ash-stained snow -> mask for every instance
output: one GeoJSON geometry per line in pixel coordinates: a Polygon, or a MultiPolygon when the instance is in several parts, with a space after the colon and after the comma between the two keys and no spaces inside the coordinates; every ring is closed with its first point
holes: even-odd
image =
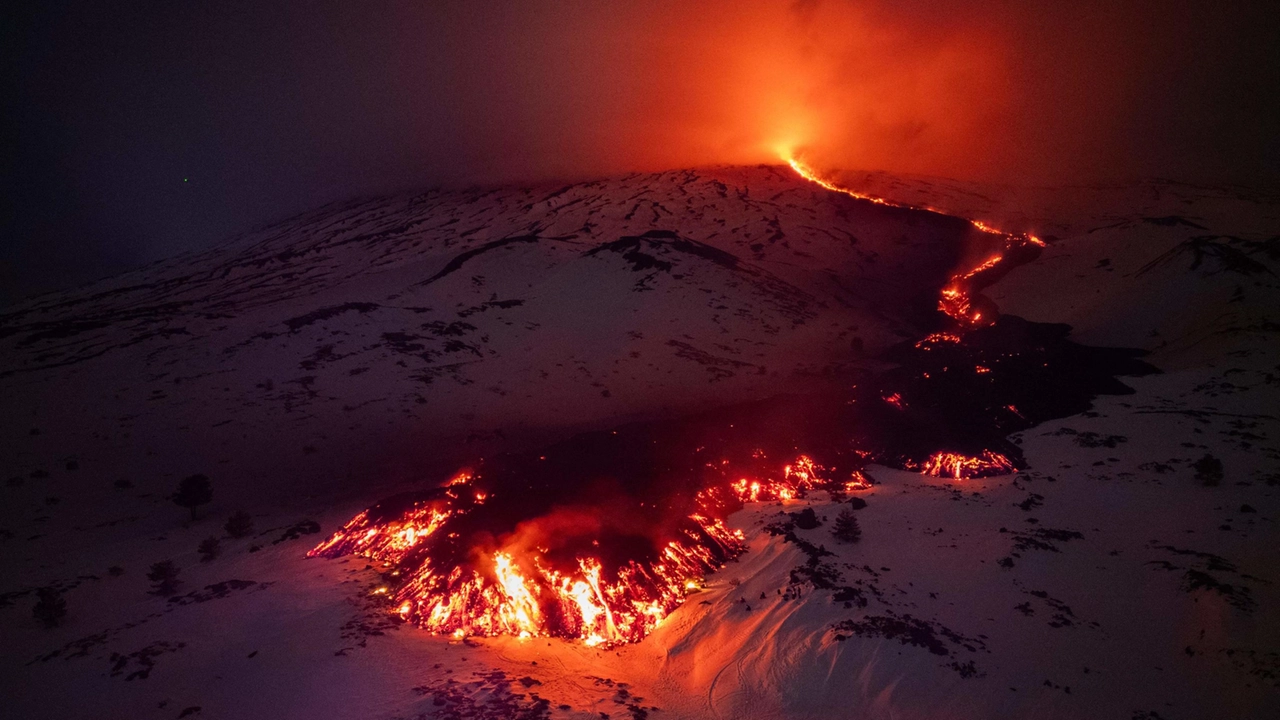
{"type": "Polygon", "coordinates": [[[454,192],[332,206],[224,244],[70,292],[43,296],[0,311],[0,446],[5,463],[0,532],[0,691],[7,717],[507,718],[512,717],[713,718],[1262,718],[1280,714],[1279,412],[1280,200],[1244,190],[1150,183],[1122,187],[1015,190],[883,175],[845,178],[859,189],[1039,233],[1051,242],[1041,257],[985,291],[1005,313],[1073,325],[1077,341],[1145,348],[1165,374],[1127,380],[1136,394],[1098,399],[1092,411],[1033,428],[1017,437],[1030,468],[1013,476],[953,482],[880,467],[857,515],[862,539],[844,544],[830,534],[841,505],[821,495],[802,502],[754,505],[732,517],[751,545],[641,643],[607,650],[547,639],[449,640],[406,628],[387,613],[377,573],[360,559],[304,560],[305,551],[367,503],[423,478],[437,478],[466,456],[539,443],[579,428],[822,387],[927,327],[936,288],[967,252],[966,223],[870,205],[824,191],[779,168],[733,168],[643,175],[558,188],[454,192]],[[168,498],[183,476],[210,476],[215,496],[194,521],[168,498]],[[60,588],[69,612],[61,626],[45,630],[31,614],[36,588],[60,588]],[[153,595],[147,568],[167,558],[181,567],[175,595],[153,595]],[[251,535],[228,538],[221,525],[242,507],[255,517],[251,535]],[[221,535],[219,556],[202,562],[197,545],[221,535]],[[790,516],[809,506],[822,524],[805,530],[790,516]]]}

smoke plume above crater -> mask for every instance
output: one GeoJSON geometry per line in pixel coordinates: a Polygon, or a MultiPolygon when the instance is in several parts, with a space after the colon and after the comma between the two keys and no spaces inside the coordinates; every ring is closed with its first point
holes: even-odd
{"type": "Polygon", "coordinates": [[[1191,180],[1273,181],[1280,148],[1273,131],[1277,100],[1276,27],[1263,7],[1212,8],[1189,2],[1056,3],[800,0],[725,2],[564,2],[384,3],[372,8],[333,2],[278,6],[233,2],[195,8],[158,2],[109,7],[88,3],[30,9],[6,28],[17,151],[6,189],[3,295],[12,298],[192,249],[330,201],[434,186],[570,179],[722,163],[776,162],[781,149],[801,154],[814,165],[1019,183],[1066,183],[1162,176],[1191,180]]]}

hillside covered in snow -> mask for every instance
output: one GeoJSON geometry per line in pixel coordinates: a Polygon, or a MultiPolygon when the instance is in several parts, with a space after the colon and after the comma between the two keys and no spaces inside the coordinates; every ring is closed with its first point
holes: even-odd
{"type": "Polygon", "coordinates": [[[6,650],[0,688],[14,717],[671,718],[1261,718],[1280,713],[1280,534],[1280,414],[1280,199],[1249,191],[1161,183],[1053,190],[990,188],[934,179],[849,174],[838,180],[862,192],[955,215],[886,207],[826,190],[779,166],[674,171],[562,186],[454,191],[332,205],[227,242],[72,291],[40,296],[0,310],[0,454],[6,461],[0,528],[0,632],[6,650]],[[1077,343],[1141,349],[1162,373],[1122,380],[1135,391],[1013,435],[1026,466],[1004,476],[957,480],[871,465],[869,490],[750,504],[728,518],[747,551],[703,582],[641,643],[599,647],[557,638],[440,638],[402,623],[383,598],[388,579],[362,557],[305,558],[308,551],[366,507],[398,492],[436,486],[472,459],[545,447],[581,432],[656,421],[783,396],[832,394],[892,364],[888,351],[943,327],[936,300],[948,277],[984,258],[989,240],[964,217],[1037,233],[1048,242],[1041,256],[985,291],[1005,315],[1072,326],[1077,343]],[[210,478],[214,496],[191,516],[170,499],[180,480],[198,473],[210,478]],[[67,617],[49,630],[31,614],[40,588],[53,587],[66,599],[67,617]],[[165,559],[179,567],[176,590],[156,593],[147,569],[165,559]],[[831,533],[842,510],[854,507],[862,538],[843,543],[831,533]],[[232,533],[223,524],[238,510],[252,516],[252,531],[232,533]]]}

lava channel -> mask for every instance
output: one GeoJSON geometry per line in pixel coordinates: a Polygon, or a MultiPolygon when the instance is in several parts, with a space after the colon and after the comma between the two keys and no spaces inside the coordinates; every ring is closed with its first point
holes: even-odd
{"type": "MultiPolygon", "coordinates": [[[[877,375],[849,379],[844,392],[782,397],[728,407],[673,421],[642,423],[577,436],[539,451],[488,458],[428,489],[391,498],[363,511],[308,554],[319,558],[358,554],[378,564],[389,611],[432,633],[455,636],[561,637],[594,645],[636,642],[646,636],[714,571],[745,551],[742,534],[727,527],[726,518],[746,503],[785,502],[820,490],[838,498],[871,486],[865,465],[877,463],[955,480],[1012,472],[1026,464],[1009,435],[1044,421],[1084,411],[1096,395],[1132,392],[1115,377],[1155,372],[1135,351],[1086,347],[1067,340],[1069,328],[1000,315],[980,291],[1012,269],[1035,258],[1045,243],[1031,235],[1005,233],[973,220],[971,226],[994,245],[983,261],[951,277],[939,294],[939,328],[919,339],[894,346],[883,357],[895,366],[877,375]]],[[[821,178],[792,158],[796,172],[829,190],[862,201],[937,213],[855,193],[821,178]]]]}

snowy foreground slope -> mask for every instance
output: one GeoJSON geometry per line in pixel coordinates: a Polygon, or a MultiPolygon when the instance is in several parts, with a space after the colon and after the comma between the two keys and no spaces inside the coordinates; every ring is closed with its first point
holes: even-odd
{"type": "Polygon", "coordinates": [[[398,624],[376,600],[377,577],[360,559],[304,560],[305,551],[367,504],[417,481],[435,482],[468,457],[545,441],[575,430],[782,393],[820,389],[859,366],[874,367],[879,349],[930,330],[934,292],[975,243],[965,222],[872,205],[825,191],[780,168],[730,168],[645,175],[560,188],[443,193],[325,208],[215,249],[0,311],[0,456],[5,459],[0,535],[0,688],[6,717],[420,718],[425,717],[1021,718],[1262,718],[1280,713],[1280,536],[1276,529],[1280,483],[1279,201],[1247,192],[1166,184],[1019,191],[882,175],[841,178],[859,190],[1037,232],[1052,241],[1042,256],[987,291],[1005,313],[1074,325],[1080,342],[1145,348],[1166,374],[1129,380],[1136,394],[1099,399],[1092,412],[1035,427],[1020,438],[1030,469],[1014,476],[954,482],[875,467],[856,545],[834,543],[829,530],[839,506],[821,494],[803,502],[752,505],[732,518],[752,545],[641,643],[607,650],[549,639],[446,640],[398,624]],[[818,560],[861,593],[838,599],[792,574],[808,561],[800,545],[762,530],[808,505],[827,523],[793,536],[836,552],[818,560]],[[215,498],[193,523],[168,499],[179,479],[196,472],[212,477],[215,498]],[[202,563],[195,548],[239,508],[255,515],[253,536],[223,540],[221,557],[202,563]],[[62,588],[70,614],[51,631],[32,619],[35,587],[62,588]],[[182,567],[177,597],[149,595],[146,568],[166,558],[182,567]]]}

